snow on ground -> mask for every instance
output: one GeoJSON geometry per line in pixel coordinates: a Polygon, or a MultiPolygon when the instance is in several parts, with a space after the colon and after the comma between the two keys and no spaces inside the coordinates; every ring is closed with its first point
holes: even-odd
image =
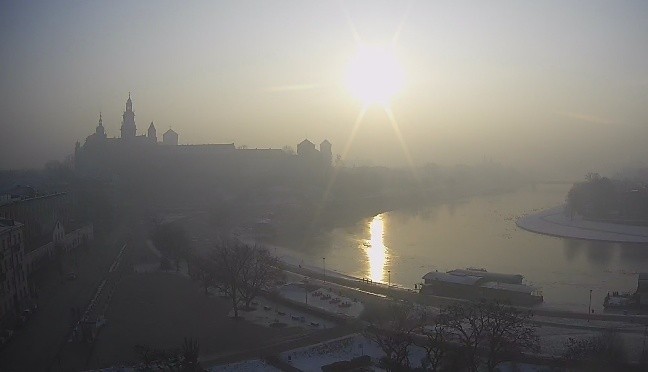
{"type": "MultiPolygon", "coordinates": [[[[305,372],[312,371],[321,371],[321,367],[338,361],[350,360],[363,355],[367,355],[371,357],[374,364],[385,355],[378,346],[360,334],[355,334],[325,342],[285,352],[280,354],[280,358],[295,367],[305,372]]],[[[425,354],[424,349],[417,347],[412,347],[410,353],[410,362],[413,367],[418,367],[425,354]]]]}
{"type": "Polygon", "coordinates": [[[499,364],[496,369],[499,372],[547,372],[554,371],[553,367],[523,363],[508,362],[504,362],[499,364]]]}
{"type": "MultiPolygon", "coordinates": [[[[540,349],[540,353],[544,355],[556,356],[560,356],[564,354],[566,349],[566,345],[570,338],[578,340],[607,334],[605,330],[577,329],[573,329],[543,325],[536,330],[539,337],[540,349]]],[[[642,353],[643,337],[642,333],[624,333],[620,331],[616,333],[627,354],[629,360],[634,361],[638,361],[642,353]]],[[[613,328],[608,331],[614,333],[613,328]]]]}
{"type": "Polygon", "coordinates": [[[643,323],[632,323],[625,321],[598,320],[594,319],[590,320],[584,319],[564,318],[547,316],[535,315],[533,321],[546,325],[554,325],[559,326],[563,325],[570,328],[578,328],[578,327],[591,329],[595,331],[597,330],[614,329],[621,331],[632,331],[639,332],[643,331],[644,327],[643,323]]]}
{"type": "Polygon", "coordinates": [[[298,302],[304,303],[310,306],[318,308],[333,314],[341,314],[349,317],[356,318],[361,314],[364,309],[363,305],[360,301],[342,296],[338,293],[329,289],[320,288],[313,291],[308,291],[304,285],[297,283],[289,283],[279,288],[279,294],[283,297],[298,302]]]}
{"type": "MultiPolygon", "coordinates": [[[[326,329],[335,327],[335,323],[328,321],[302,311],[293,309],[276,303],[264,298],[258,297],[255,301],[256,305],[254,305],[256,309],[252,311],[247,311],[239,310],[239,316],[241,316],[246,320],[256,324],[268,327],[276,323],[282,323],[289,327],[297,327],[305,329],[326,329]]],[[[234,313],[232,309],[229,315],[233,317],[234,313]]]]}
{"type": "Polygon", "coordinates": [[[517,226],[526,230],[543,234],[571,238],[606,241],[632,243],[648,243],[648,227],[616,224],[590,221],[584,220],[578,215],[572,219],[564,214],[564,206],[559,206],[541,212],[521,217],[516,222],[517,226]]]}
{"type": "MultiPolygon", "coordinates": [[[[309,270],[315,273],[322,274],[333,277],[346,279],[361,280],[360,278],[356,277],[337,271],[333,268],[309,264],[305,262],[303,257],[299,257],[299,253],[287,248],[276,245],[268,244],[264,244],[268,251],[284,263],[292,266],[309,270]]],[[[256,241],[251,236],[243,235],[238,238],[245,243],[253,245],[256,241]]]]}
{"type": "Polygon", "coordinates": [[[264,361],[257,359],[253,359],[236,363],[224,365],[215,366],[208,369],[209,372],[239,372],[266,371],[270,372],[281,371],[273,366],[268,364],[264,361]]]}

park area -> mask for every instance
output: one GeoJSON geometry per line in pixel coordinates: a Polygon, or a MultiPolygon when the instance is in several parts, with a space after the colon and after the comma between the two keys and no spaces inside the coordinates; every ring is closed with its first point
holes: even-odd
{"type": "Polygon", "coordinates": [[[197,339],[200,346],[200,355],[206,359],[214,359],[243,350],[254,350],[269,343],[304,332],[297,327],[275,328],[266,327],[243,320],[236,320],[229,316],[231,306],[226,299],[211,295],[206,296],[198,284],[185,276],[172,273],[156,272],[152,273],[125,275],[119,285],[106,316],[107,323],[100,333],[88,363],[88,368],[102,368],[118,365],[133,365],[141,360],[134,346],[139,345],[157,349],[179,348],[185,337],[197,339]]]}

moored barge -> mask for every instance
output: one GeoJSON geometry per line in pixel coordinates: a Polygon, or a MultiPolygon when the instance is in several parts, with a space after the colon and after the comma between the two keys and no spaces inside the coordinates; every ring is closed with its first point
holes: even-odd
{"type": "Polygon", "coordinates": [[[543,297],[539,288],[523,284],[523,276],[518,274],[506,274],[489,272],[484,269],[467,268],[469,269],[457,269],[446,272],[430,272],[423,276],[424,282],[421,286],[420,293],[424,294],[473,300],[494,300],[515,305],[531,306],[543,302],[543,297]]]}

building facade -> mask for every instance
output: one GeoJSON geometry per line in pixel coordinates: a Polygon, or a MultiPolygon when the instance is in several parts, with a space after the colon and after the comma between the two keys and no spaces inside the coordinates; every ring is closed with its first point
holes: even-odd
{"type": "Polygon", "coordinates": [[[122,117],[120,138],[107,137],[101,114],[94,133],[88,136],[83,145],[77,141],[74,158],[75,168],[80,174],[98,178],[109,178],[116,174],[139,174],[154,169],[173,168],[177,169],[199,167],[204,171],[219,171],[229,168],[234,168],[243,172],[269,171],[296,163],[318,170],[331,165],[332,153],[332,145],[327,139],[322,142],[318,150],[312,142],[305,140],[297,145],[297,156],[278,149],[253,149],[245,147],[236,148],[235,143],[183,145],[179,143],[179,134],[171,128],[162,134],[161,142],[158,142],[157,131],[152,121],[148,127],[146,134],[138,135],[133,108],[133,103],[130,93],[122,117]]]}
{"type": "Polygon", "coordinates": [[[23,232],[23,224],[9,219],[0,219],[0,325],[5,325],[10,322],[26,308],[30,301],[30,295],[25,266],[25,250],[23,232]]]}
{"type": "Polygon", "coordinates": [[[60,222],[67,226],[71,218],[71,202],[67,193],[62,192],[19,199],[14,199],[11,201],[0,205],[0,218],[15,220],[23,224],[23,238],[26,252],[37,248],[51,240],[51,234],[56,223],[60,222]]]}

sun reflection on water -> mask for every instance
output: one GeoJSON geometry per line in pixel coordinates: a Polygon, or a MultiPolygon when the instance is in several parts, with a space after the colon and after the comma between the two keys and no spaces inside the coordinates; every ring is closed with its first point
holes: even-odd
{"type": "Polygon", "coordinates": [[[386,281],[386,266],[388,255],[388,249],[384,243],[384,227],[385,223],[383,215],[381,214],[373,217],[369,224],[369,230],[370,238],[363,243],[365,252],[369,264],[368,271],[369,278],[374,281],[378,281],[382,282],[386,281]]]}

